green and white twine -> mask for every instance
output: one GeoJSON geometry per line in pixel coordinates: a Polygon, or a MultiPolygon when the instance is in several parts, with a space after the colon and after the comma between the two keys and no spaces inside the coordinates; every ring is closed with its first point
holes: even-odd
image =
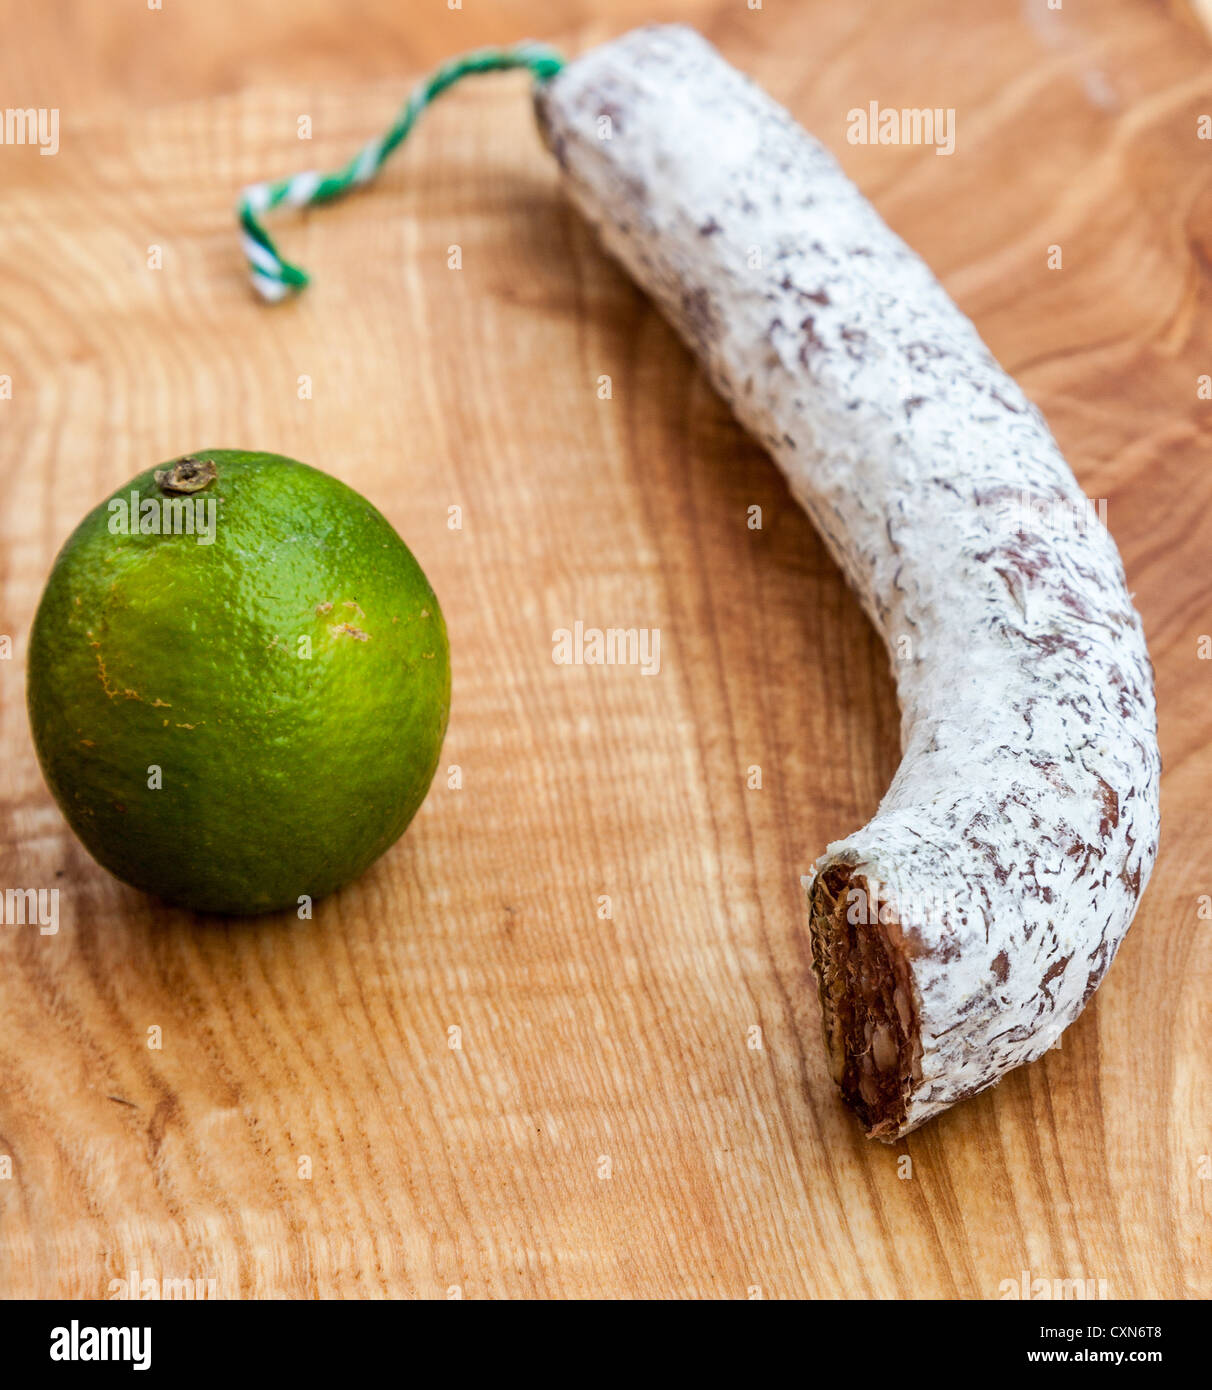
{"type": "Polygon", "coordinates": [[[387,133],[370,141],[343,168],[326,175],[311,170],[287,178],[250,185],[242,191],[237,207],[243,248],[249,264],[253,286],[267,301],[276,302],[308,285],[309,277],[303,269],[283,259],[260,221],[266,211],[283,205],[298,208],[329,202],[373,181],[390,155],[403,142],[426,107],[439,95],[469,74],[524,68],[530,71],[537,82],[547,81],[561,69],[565,60],[553,49],[539,42],[527,41],[507,48],[491,47],[474,50],[443,64],[415,87],[387,133]]]}

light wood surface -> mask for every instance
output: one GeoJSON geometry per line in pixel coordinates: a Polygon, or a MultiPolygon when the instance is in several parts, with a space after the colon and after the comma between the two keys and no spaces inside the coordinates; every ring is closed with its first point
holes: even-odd
{"type": "Polygon", "coordinates": [[[60,932],[0,926],[0,1198],[0,1294],[105,1297],[115,1278],[214,1279],[216,1296],[614,1297],[997,1296],[1004,1280],[1092,1278],[1115,1297],[1209,1294],[1210,1119],[1208,802],[1212,608],[1212,408],[1197,380],[1212,369],[1212,146],[1196,129],[1212,108],[1212,49],[1189,8],[1135,0],[1010,3],[610,3],[480,5],[164,0],[164,7],[2,3],[0,92],[16,105],[60,108],[60,154],[0,145],[0,372],[13,386],[0,408],[0,630],[15,641],[0,669],[0,887],[59,887],[60,932]],[[897,717],[886,659],[810,526],[651,307],[601,254],[558,194],[520,75],[484,79],[443,98],[374,190],[310,217],[277,216],[272,230],[316,280],[299,301],[270,310],[248,292],[230,214],[241,183],[341,160],[384,123],[424,68],[471,45],[537,35],[574,51],[640,21],[689,19],[832,146],[893,227],[920,250],[1047,416],[1088,493],[1106,502],[1157,665],[1165,775],[1161,858],[1137,921],[1105,985],[1059,1049],[891,1149],[865,1141],[824,1070],[799,878],[823,847],[870,816],[897,765],[897,717]],[[54,553],[85,510],[148,464],[205,445],[275,449],[329,469],[374,499],[408,540],[440,594],[452,635],[455,698],[443,765],[461,768],[461,790],[441,776],[404,841],[315,915],[224,924],[165,909],[106,876],[70,835],[38,775],[22,702],[27,628],[54,553]],[[660,628],[660,673],[553,665],[551,632],[575,623],[660,628]],[[846,111],[869,103],[956,108],[956,151],[846,144],[846,111]]]}

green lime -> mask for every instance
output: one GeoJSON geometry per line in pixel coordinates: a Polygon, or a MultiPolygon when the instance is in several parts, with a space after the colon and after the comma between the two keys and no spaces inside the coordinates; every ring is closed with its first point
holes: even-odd
{"type": "Polygon", "coordinates": [[[55,561],[33,625],[28,660],[28,705],[34,740],[45,778],[72,828],[100,864],[131,885],[197,910],[242,914],[270,911],[322,896],[359,874],[399,838],[421,804],[436,769],[449,710],[450,670],[446,628],[435,596],[415,558],[386,519],[363,497],[330,475],[282,456],[217,449],[141,473],[85,517],[55,561]]]}

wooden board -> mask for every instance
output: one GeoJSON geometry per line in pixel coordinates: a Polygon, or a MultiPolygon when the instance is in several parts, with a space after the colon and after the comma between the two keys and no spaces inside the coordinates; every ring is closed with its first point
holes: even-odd
{"type": "Polygon", "coordinates": [[[13,385],[0,407],[0,628],[16,645],[0,669],[0,886],[60,889],[60,931],[0,926],[0,1225],[0,1293],[105,1297],[117,1278],[208,1279],[222,1296],[993,1296],[1029,1277],[1103,1281],[1111,1297],[1207,1295],[1210,1124],[1208,859],[1209,681],[1198,640],[1212,629],[1210,404],[1197,383],[1212,367],[1212,145],[1196,132],[1212,105],[1208,40],[1188,8],[1136,0],[994,3],[727,3],[431,4],[165,0],[165,7],[1,4],[5,99],[61,109],[61,152],[0,146],[0,371],[13,385]],[[864,1141],[825,1073],[799,877],[825,845],[871,815],[897,764],[897,717],[887,662],[812,529],[650,306],[602,255],[558,194],[520,76],[483,79],[442,100],[374,190],[314,216],[275,218],[274,234],[316,277],[299,301],[269,310],[247,291],[232,224],[234,191],[254,178],[336,164],[385,123],[418,73],[467,46],[535,34],[572,51],[653,17],[691,20],[832,146],[893,226],[922,252],[1048,417],[1088,492],[1106,501],[1157,664],[1165,774],[1162,855],[1139,917],[1104,987],[1059,1049],[891,1149],[864,1141]],[[158,906],[96,868],[66,828],[39,778],[22,705],[27,628],[53,555],[83,511],[149,463],[209,444],[275,449],[327,468],[373,498],[406,537],[436,585],[452,632],[455,696],[443,772],[405,840],[315,914],[224,925],[158,906]],[[660,628],[660,672],[554,665],[551,632],[576,623],[660,628]],[[847,144],[846,112],[869,103],[956,109],[956,150],[847,144]]]}

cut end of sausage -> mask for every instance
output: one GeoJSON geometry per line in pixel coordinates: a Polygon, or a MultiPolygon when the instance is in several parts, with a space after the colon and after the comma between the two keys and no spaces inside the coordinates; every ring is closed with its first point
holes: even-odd
{"type": "Polygon", "coordinates": [[[819,872],[810,889],[811,945],[823,1016],[825,1043],[834,1080],[869,1136],[890,1142],[906,1131],[910,1094],[921,1076],[921,1046],[912,974],[899,921],[855,866],[837,862],[819,872]]]}

